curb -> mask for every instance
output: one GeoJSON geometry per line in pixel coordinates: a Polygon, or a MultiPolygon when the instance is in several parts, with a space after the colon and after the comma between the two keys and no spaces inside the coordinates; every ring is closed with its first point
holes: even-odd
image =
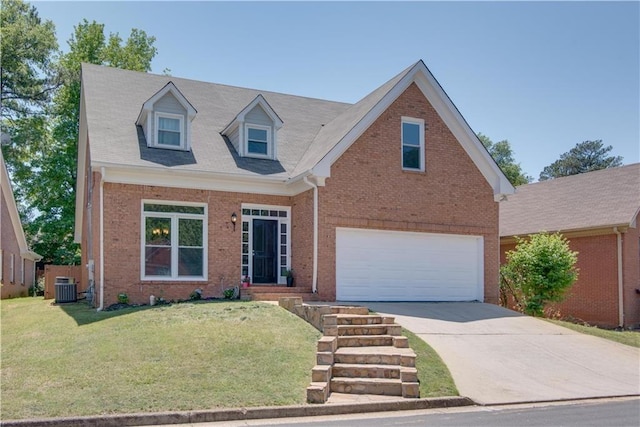
{"type": "Polygon", "coordinates": [[[457,397],[409,399],[381,402],[355,403],[269,407],[240,408],[175,412],[124,414],[81,417],[70,417],[0,421],[0,426],[14,427],[110,427],[200,423],[275,418],[318,416],[394,411],[415,410],[464,406],[471,406],[476,404],[468,397],[457,397]]]}

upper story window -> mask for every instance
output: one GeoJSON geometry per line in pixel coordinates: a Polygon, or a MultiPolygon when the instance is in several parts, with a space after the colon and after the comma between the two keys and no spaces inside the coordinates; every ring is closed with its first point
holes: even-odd
{"type": "Polygon", "coordinates": [[[246,125],[247,143],[247,151],[248,155],[259,157],[271,157],[270,137],[271,129],[268,127],[253,125],[246,125]]]}
{"type": "Polygon", "coordinates": [[[194,119],[197,112],[189,102],[173,83],[169,82],[145,102],[136,121],[136,125],[141,127],[144,133],[148,147],[189,151],[191,147],[191,123],[194,119]]]}
{"type": "Polygon", "coordinates": [[[424,136],[424,120],[413,118],[403,117],[401,130],[402,152],[402,168],[406,170],[425,171],[424,136]]]}
{"type": "Polygon", "coordinates": [[[165,113],[156,113],[157,145],[160,146],[165,146],[179,148],[184,148],[183,126],[184,116],[165,113]]]}

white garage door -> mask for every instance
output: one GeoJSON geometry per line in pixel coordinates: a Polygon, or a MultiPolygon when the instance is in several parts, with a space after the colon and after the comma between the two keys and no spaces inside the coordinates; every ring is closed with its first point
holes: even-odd
{"type": "Polygon", "coordinates": [[[484,281],[483,262],[483,237],[473,236],[358,229],[336,228],[336,298],[340,301],[462,301],[483,300],[483,285],[484,281]]]}

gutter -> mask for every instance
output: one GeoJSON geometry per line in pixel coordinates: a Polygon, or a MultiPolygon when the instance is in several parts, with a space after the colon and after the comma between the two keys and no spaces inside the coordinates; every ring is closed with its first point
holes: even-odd
{"type": "Polygon", "coordinates": [[[100,190],[100,234],[99,238],[100,252],[100,304],[97,311],[102,311],[104,307],[104,196],[103,192],[105,173],[105,167],[101,167],[100,190]]]}
{"type": "Polygon", "coordinates": [[[614,227],[613,230],[617,237],[617,249],[618,289],[618,320],[619,326],[621,329],[624,325],[624,314],[623,277],[622,247],[622,234],[619,230],[618,227],[614,227]]]}
{"type": "Polygon", "coordinates": [[[310,181],[309,182],[308,176],[304,176],[303,181],[313,189],[313,200],[314,198],[313,207],[313,267],[312,290],[313,293],[317,293],[317,274],[318,268],[317,264],[318,256],[318,186],[310,181]]]}

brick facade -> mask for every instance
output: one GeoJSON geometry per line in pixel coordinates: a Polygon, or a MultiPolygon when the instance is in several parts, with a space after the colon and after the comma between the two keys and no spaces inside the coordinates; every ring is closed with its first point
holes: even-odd
{"type": "MultiPolygon", "coordinates": [[[[318,294],[322,300],[336,300],[335,257],[335,227],[355,227],[393,230],[475,235],[484,237],[484,252],[485,302],[496,303],[498,299],[498,205],[493,199],[493,192],[483,176],[416,85],[412,84],[353,144],[333,165],[325,186],[319,186],[318,294]],[[426,169],[425,173],[403,171],[401,165],[401,116],[425,119],[426,169]]],[[[223,288],[239,283],[241,268],[241,231],[237,227],[235,233],[229,218],[233,211],[240,215],[242,203],[291,206],[291,263],[298,286],[311,286],[313,273],[313,189],[308,190],[292,197],[121,184],[106,182],[104,186],[104,279],[105,307],[117,301],[118,292],[126,292],[133,303],[148,303],[151,294],[169,299],[186,299],[195,288],[202,288],[205,296],[221,297],[223,288]],[[142,199],[207,203],[208,209],[208,280],[204,282],[152,282],[140,280],[141,234],[141,203],[142,199]]],[[[92,222],[96,285],[98,293],[100,272],[99,257],[99,189],[100,175],[94,170],[92,222]]],[[[83,240],[83,265],[88,261],[86,254],[88,223],[85,214],[83,240]]]]}
{"type": "Polygon", "coordinates": [[[335,227],[372,228],[376,229],[476,235],[484,237],[485,302],[496,303],[498,295],[498,205],[493,199],[492,190],[480,172],[416,85],[412,84],[363,134],[333,165],[325,187],[319,187],[319,259],[318,288],[321,299],[334,300],[336,294],[335,277],[335,227]],[[400,141],[402,116],[425,119],[425,141],[426,169],[425,173],[402,171],[400,141]]]}
{"type": "MultiPolygon", "coordinates": [[[[568,293],[566,298],[562,303],[553,305],[552,309],[557,311],[561,317],[570,318],[605,327],[615,327],[619,325],[617,237],[612,228],[598,234],[575,237],[567,236],[571,250],[578,252],[578,261],[579,277],[568,293]]],[[[623,264],[623,289],[625,326],[634,326],[640,324],[640,296],[636,291],[640,286],[640,265],[639,234],[637,228],[629,228],[622,236],[623,264]]],[[[506,262],[506,252],[515,248],[515,243],[501,244],[501,265],[506,262]]]]}

